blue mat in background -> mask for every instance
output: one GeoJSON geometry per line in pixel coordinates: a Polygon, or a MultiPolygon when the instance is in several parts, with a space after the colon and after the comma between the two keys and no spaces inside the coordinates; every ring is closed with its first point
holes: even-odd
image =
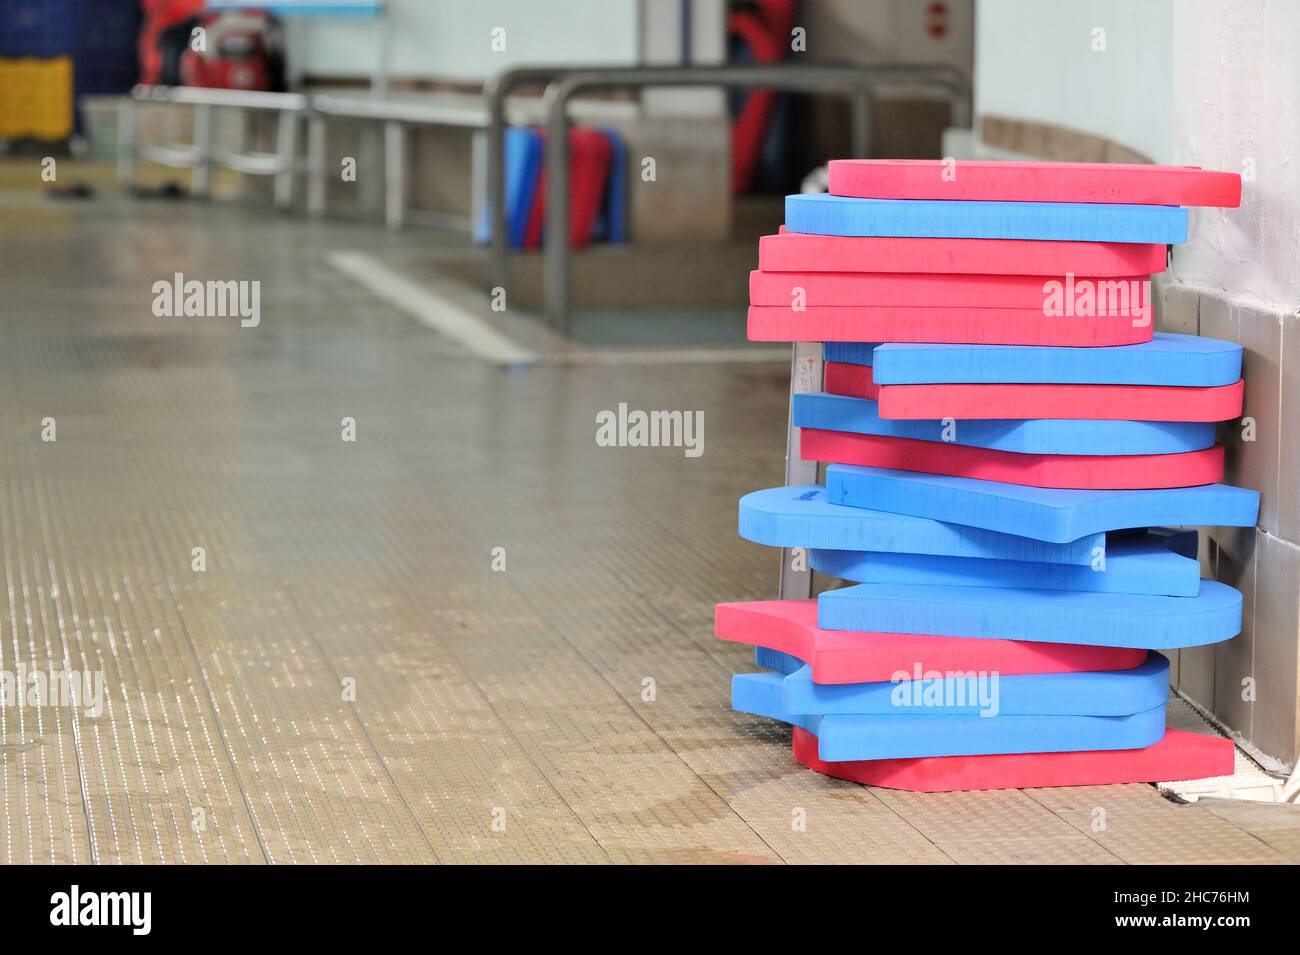
{"type": "MultiPolygon", "coordinates": [[[[506,216],[509,245],[513,248],[523,248],[529,218],[542,170],[544,148],[541,137],[532,130],[516,127],[506,128],[504,153],[506,198],[506,216]]],[[[491,240],[491,198],[485,203],[474,233],[475,242],[482,244],[491,240]]]]}

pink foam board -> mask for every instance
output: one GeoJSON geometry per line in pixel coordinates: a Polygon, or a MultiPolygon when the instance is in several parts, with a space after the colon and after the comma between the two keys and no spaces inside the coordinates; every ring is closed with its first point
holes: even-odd
{"type": "MultiPolygon", "coordinates": [[[[872,366],[827,361],[823,367],[823,388],[828,393],[879,401],[881,387],[874,384],[872,366]]],[[[939,414],[939,419],[946,416],[939,414]]]]}
{"type": "MultiPolygon", "coordinates": [[[[1042,310],[1050,295],[1044,286],[1050,281],[1040,276],[976,275],[945,273],[803,272],[766,272],[757,270],[750,273],[750,304],[762,306],[790,306],[797,301],[808,306],[885,306],[1031,309],[1042,310]]],[[[1072,280],[1074,290],[1109,282],[1128,282],[1133,303],[1145,303],[1149,287],[1147,275],[1106,278],[1075,275],[1072,280]]]]}
{"type": "Polygon", "coordinates": [[[1138,344],[1152,340],[1153,331],[1149,304],[1139,316],[1046,316],[1041,308],[910,307],[906,306],[812,306],[799,310],[786,306],[750,306],[748,313],[748,338],[753,341],[923,342],[927,343],[1092,346],[1138,344]]]}
{"type": "Polygon", "coordinates": [[[1243,380],[1230,385],[1211,387],[1027,384],[940,384],[879,386],[880,416],[891,419],[923,419],[951,417],[957,419],[1027,419],[1032,418],[1190,422],[1208,422],[1234,419],[1242,413],[1243,380]]]}
{"type": "Polygon", "coordinates": [[[952,160],[836,160],[829,163],[829,190],[832,195],[887,199],[1060,202],[1184,206],[1238,207],[1241,201],[1241,177],[1236,173],[1207,170],[1193,166],[1169,166],[1142,164],[952,160]]]}
{"type": "Polygon", "coordinates": [[[792,737],[793,758],[807,768],[840,779],[885,788],[921,792],[937,792],[1161,782],[1231,775],[1234,767],[1234,747],[1229,739],[1169,729],[1158,743],[1144,749],[1126,750],[904,758],[837,762],[827,762],[818,758],[818,738],[809,732],[795,726],[792,737]]]}
{"type": "Polygon", "coordinates": [[[801,456],[806,460],[878,467],[981,479],[1036,487],[1090,489],[1128,489],[1183,487],[1219,483],[1224,477],[1224,453],[1221,445],[1197,451],[1154,455],[1052,455],[1020,453],[934,441],[805,428],[800,431],[801,456]]]}
{"type": "Polygon", "coordinates": [[[763,647],[795,656],[812,666],[814,683],[831,684],[890,681],[898,674],[959,671],[995,671],[1007,675],[1119,670],[1137,668],[1146,660],[1146,650],[993,639],[822,630],[817,627],[817,600],[762,601],[718,604],[715,611],[715,635],[720,639],[763,647]]]}
{"type": "Polygon", "coordinates": [[[824,363],[824,390],[833,394],[877,400],[882,419],[1062,419],[1191,422],[1222,421],[1236,418],[1242,411],[1244,382],[1240,380],[1230,385],[1209,387],[1011,383],[965,383],[901,385],[874,385],[872,367],[838,362],[824,363]]]}
{"type": "Polygon", "coordinates": [[[1095,276],[1133,276],[1164,272],[1167,260],[1167,247],[1163,244],[916,237],[847,237],[782,232],[759,238],[759,266],[762,271],[925,273],[1062,276],[1068,273],[1095,276]]]}

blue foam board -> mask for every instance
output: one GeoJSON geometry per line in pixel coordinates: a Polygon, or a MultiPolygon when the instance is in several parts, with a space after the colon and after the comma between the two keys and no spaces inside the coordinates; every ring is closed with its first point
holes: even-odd
{"type": "Polygon", "coordinates": [[[803,728],[819,737],[819,758],[833,761],[1030,752],[1063,752],[1146,748],[1162,739],[1165,729],[1165,704],[1124,716],[1002,714],[995,717],[964,715],[814,715],[789,713],[784,707],[784,677],[778,673],[737,675],[732,682],[732,706],[737,711],[775,719],[803,728]]]}
{"type": "MultiPolygon", "coordinates": [[[[542,171],[543,147],[541,137],[532,130],[514,127],[505,130],[505,147],[504,151],[507,231],[510,247],[523,248],[530,213],[542,171]]],[[[475,241],[480,244],[488,242],[491,234],[491,206],[485,203],[474,234],[475,241]]]]}
{"type": "Polygon", "coordinates": [[[1254,490],[1219,484],[1175,488],[1110,490],[1039,488],[985,480],[852,465],[829,465],[826,470],[827,500],[834,504],[855,506],[983,528],[1046,541],[1062,542],[1103,531],[1151,526],[1255,526],[1258,516],[1259,494],[1254,490]]]}
{"type": "Polygon", "coordinates": [[[609,171],[599,211],[593,226],[592,237],[593,241],[608,241],[614,243],[622,243],[628,240],[627,217],[626,150],[622,137],[617,130],[603,126],[597,131],[610,142],[611,150],[609,171]]]}
{"type": "Polygon", "coordinates": [[[785,226],[791,232],[831,235],[865,236],[988,238],[1176,244],[1187,241],[1187,211],[1181,207],[1121,204],[870,199],[817,194],[798,194],[785,197],[785,226]]]}
{"type": "Polygon", "coordinates": [[[755,665],[787,675],[803,667],[805,663],[797,657],[781,651],[755,645],[754,650],[755,665]]]}
{"type": "MultiPolygon", "coordinates": [[[[1242,347],[1235,343],[1205,337],[1156,332],[1150,342],[1122,346],[1082,347],[888,343],[875,347],[869,363],[874,363],[873,379],[876,384],[975,383],[1025,383],[1112,384],[1205,387],[1233,384],[1241,378],[1242,347]]],[[[829,360],[863,364],[853,358],[859,353],[825,344],[824,355],[829,360]]]]}
{"type": "Polygon", "coordinates": [[[1212,422],[1161,422],[1110,420],[1042,419],[1009,420],[987,419],[955,420],[946,428],[943,420],[902,420],[881,418],[875,400],[818,392],[795,394],[793,405],[794,426],[940,442],[946,429],[950,443],[1027,454],[1108,455],[1144,455],[1181,453],[1209,448],[1215,443],[1216,425],[1212,422]]]}
{"type": "Polygon", "coordinates": [[[1126,716],[1163,705],[1169,693],[1169,662],[1162,654],[1151,652],[1141,666],[1128,670],[1044,674],[1002,675],[997,672],[950,674],[914,672],[900,675],[890,682],[818,684],[813,681],[812,666],[803,665],[783,679],[783,708],[787,713],[803,715],[928,715],[932,716],[1069,715],[1126,716]]]}
{"type": "Polygon", "coordinates": [[[1104,555],[1105,534],[1086,535],[1067,543],[1053,543],[961,525],[828,503],[824,487],[819,485],[767,488],[743,496],[739,503],[739,533],[745,539],[770,546],[875,551],[1091,565],[1099,548],[1104,555]]]}
{"type": "Polygon", "coordinates": [[[1185,531],[1176,536],[1147,533],[1108,537],[1104,556],[1093,566],[909,554],[893,554],[856,551],[810,550],[809,564],[818,573],[860,583],[990,587],[1053,590],[1066,590],[1192,597],[1200,592],[1200,566],[1196,556],[1196,531],[1185,531]]]}
{"type": "Polygon", "coordinates": [[[866,583],[823,593],[818,597],[818,624],[821,629],[973,637],[1153,649],[1199,646],[1228,640],[1240,632],[1242,597],[1237,590],[1216,581],[1203,580],[1196,597],[1156,596],[1075,591],[866,583]]]}
{"type": "Polygon", "coordinates": [[[824,342],[823,347],[823,361],[869,366],[873,366],[873,351],[881,343],[837,342],[824,342]]]}

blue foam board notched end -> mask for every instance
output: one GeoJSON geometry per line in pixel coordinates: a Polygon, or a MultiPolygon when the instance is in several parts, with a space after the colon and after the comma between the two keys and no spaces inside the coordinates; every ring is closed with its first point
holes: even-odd
{"type": "Polygon", "coordinates": [[[947,522],[830,503],[822,485],[768,488],[745,495],[739,502],[739,534],[747,540],[771,546],[918,554],[1092,565],[1099,554],[1105,554],[1105,534],[1084,535],[1070,542],[1051,542],[947,522]]]}
{"type": "Polygon", "coordinates": [[[955,444],[1028,454],[1095,455],[1150,455],[1182,453],[1206,449],[1215,443],[1216,425],[1212,422],[1162,422],[1126,420],[1046,419],[1010,420],[986,419],[957,420],[904,420],[880,418],[878,402],[869,399],[817,392],[795,394],[793,401],[794,426],[955,444]]]}
{"type": "Polygon", "coordinates": [[[785,206],[785,227],[792,232],[829,235],[864,236],[979,238],[1178,244],[1186,241],[1188,217],[1185,208],[1170,206],[1082,203],[871,199],[816,194],[787,195],[785,206]]]}
{"type": "Polygon", "coordinates": [[[871,553],[860,551],[809,550],[809,565],[820,574],[860,583],[1069,590],[1190,597],[1198,595],[1201,581],[1196,531],[1167,532],[1158,529],[1131,533],[1118,532],[1107,536],[1105,554],[1090,566],[908,554],[871,553]]]}
{"type": "Polygon", "coordinates": [[[1211,644],[1228,640],[1241,631],[1242,596],[1236,589],[1215,581],[1202,580],[1196,597],[1159,596],[1075,591],[919,585],[862,584],[823,593],[818,597],[818,626],[824,629],[989,638],[1162,650],[1211,644]]]}
{"type": "Polygon", "coordinates": [[[1163,489],[1101,490],[1040,488],[977,479],[850,465],[828,465],[826,472],[827,501],[852,507],[870,505],[871,509],[990,529],[1043,541],[1064,542],[1104,531],[1155,526],[1254,526],[1258,518],[1259,492],[1222,484],[1163,489]]]}

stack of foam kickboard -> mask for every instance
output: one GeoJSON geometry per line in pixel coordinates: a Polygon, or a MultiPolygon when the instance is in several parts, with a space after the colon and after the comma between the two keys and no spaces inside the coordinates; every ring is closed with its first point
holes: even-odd
{"type": "MultiPolygon", "coordinates": [[[[569,134],[570,168],[570,244],[577,249],[593,241],[626,242],[628,237],[627,218],[626,152],[622,137],[612,129],[573,128],[569,134]]],[[[545,129],[507,128],[504,141],[505,200],[508,244],[516,248],[539,248],[542,243],[546,210],[545,129]]],[[[474,241],[486,244],[492,232],[488,204],[480,198],[474,241]]],[[[486,175],[475,175],[477,180],[485,185],[486,175]]]]}
{"type": "Polygon", "coordinates": [[[812,599],[719,605],[717,636],[754,645],[763,671],[733,680],[734,708],[793,724],[794,759],[822,773],[881,786],[932,791],[1194,779],[1232,772],[1230,741],[1165,728],[1170,663],[1161,651],[1228,641],[1240,631],[1241,594],[1199,574],[1195,526],[1255,524],[1257,492],[1225,485],[1215,424],[1242,414],[1241,348],[1232,342],[1153,332],[1148,279],[1165,266],[1167,245],[1185,241],[1189,205],[1238,206],[1240,177],[1192,168],[1082,164],[849,161],[830,164],[830,194],[788,197],[784,232],[761,239],[760,270],[751,274],[750,339],[823,343],[825,392],[795,395],[792,412],[804,459],[826,463],[825,484],[758,491],[740,501],[740,533],[748,539],[805,553],[813,570],[852,583],[812,599]]]}

